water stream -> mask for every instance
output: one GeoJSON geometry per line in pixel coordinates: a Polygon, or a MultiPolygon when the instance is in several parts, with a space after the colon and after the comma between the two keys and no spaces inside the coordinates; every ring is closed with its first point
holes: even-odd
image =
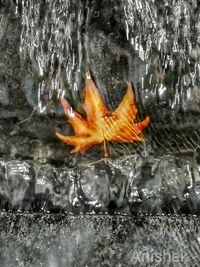
{"type": "Polygon", "coordinates": [[[57,98],[61,97],[66,89],[66,87],[70,87],[70,91],[74,99],[77,95],[77,91],[80,85],[80,74],[82,67],[83,56],[84,52],[83,51],[85,44],[85,38],[82,34],[82,28],[84,23],[84,9],[82,1],[57,1],[49,0],[44,2],[38,1],[22,1],[22,28],[20,49],[21,57],[25,60],[28,56],[32,62],[32,66],[40,79],[38,86],[38,107],[41,113],[45,110],[48,101],[56,91],[57,98]]]}
{"type": "Polygon", "coordinates": [[[77,91],[82,89],[80,80],[85,69],[92,67],[90,63],[91,38],[88,32],[88,24],[94,20],[98,23],[107,25],[109,29],[112,20],[116,19],[115,16],[119,16],[118,23],[125,29],[120,34],[115,27],[110,29],[107,38],[112,42],[112,35],[118,34],[124,42],[131,46],[131,52],[134,57],[141,59],[145,67],[145,72],[141,74],[140,80],[141,88],[141,100],[145,105],[152,97],[161,103],[172,109],[182,109],[187,110],[196,109],[195,101],[199,100],[198,88],[200,81],[200,14],[198,1],[177,1],[169,0],[160,2],[151,0],[145,1],[134,0],[120,1],[114,6],[113,14],[106,14],[104,18],[101,10],[97,11],[94,1],[61,1],[48,0],[43,2],[39,1],[22,1],[22,28],[20,50],[22,58],[29,58],[32,62],[32,67],[40,78],[38,86],[38,107],[40,112],[44,111],[49,99],[51,99],[56,90],[57,98],[65,93],[67,85],[69,90],[68,94],[75,99],[78,95],[77,91]]]}
{"type": "Polygon", "coordinates": [[[108,266],[198,266],[200,237],[199,232],[200,197],[200,0],[40,0],[0,0],[0,209],[1,213],[0,228],[0,266],[11,267],[19,266],[23,267],[108,266]],[[138,111],[135,121],[140,121],[150,115],[151,123],[143,132],[144,142],[123,143],[109,142],[110,159],[102,160],[102,147],[98,145],[83,153],[70,154],[71,147],[60,142],[55,135],[55,131],[68,135],[73,135],[73,131],[66,119],[60,101],[60,96],[65,96],[74,109],[82,114],[81,105],[83,98],[84,78],[87,70],[89,70],[107,106],[112,110],[118,106],[127,88],[127,82],[132,82],[138,111]]]}

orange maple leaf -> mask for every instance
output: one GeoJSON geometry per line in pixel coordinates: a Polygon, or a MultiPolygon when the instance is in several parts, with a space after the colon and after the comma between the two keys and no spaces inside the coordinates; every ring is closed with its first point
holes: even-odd
{"type": "Polygon", "coordinates": [[[69,103],[63,98],[60,99],[69,122],[73,127],[75,132],[75,136],[65,136],[56,132],[56,136],[62,141],[75,147],[70,153],[81,152],[85,151],[94,145],[104,143],[104,148],[105,156],[107,156],[105,146],[105,141],[127,142],[140,141],[144,141],[141,136],[142,130],[150,123],[150,118],[146,117],[143,121],[137,123],[133,123],[137,113],[137,109],[135,103],[134,95],[131,82],[128,86],[127,90],[121,102],[115,111],[111,112],[105,105],[103,100],[99,92],[90,76],[86,75],[86,83],[84,91],[85,95],[85,99],[83,107],[87,115],[86,119],[77,112],[73,110],[69,103]]]}

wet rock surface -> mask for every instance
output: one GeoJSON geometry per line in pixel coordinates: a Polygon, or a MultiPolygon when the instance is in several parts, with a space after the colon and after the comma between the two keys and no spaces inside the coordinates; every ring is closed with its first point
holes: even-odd
{"type": "MultiPolygon", "coordinates": [[[[48,1],[44,4],[19,1],[18,5],[14,3],[2,3],[0,11],[1,27],[0,36],[1,40],[0,103],[0,129],[1,185],[2,209],[18,209],[26,211],[75,212],[121,212],[129,214],[199,213],[200,145],[199,95],[198,91],[199,79],[198,34],[190,37],[193,43],[181,54],[186,41],[183,27],[178,25],[176,14],[179,9],[180,19],[185,17],[185,2],[176,7],[168,2],[167,14],[160,11],[162,4],[155,3],[150,7],[154,12],[151,19],[147,3],[142,5],[148,16],[145,16],[140,5],[133,6],[129,3],[111,1],[111,6],[103,2],[87,1],[86,6],[81,3],[48,1]],[[121,144],[109,143],[110,159],[92,164],[102,158],[102,147],[95,147],[82,155],[69,155],[70,147],[60,143],[55,136],[55,131],[73,135],[71,127],[67,122],[59,102],[59,98],[63,92],[78,111],[81,104],[84,73],[89,67],[93,77],[107,104],[112,110],[118,105],[125,91],[128,81],[132,81],[135,86],[135,93],[138,109],[137,121],[148,115],[151,117],[151,123],[144,133],[145,143],[121,144]],[[167,19],[171,20],[177,29],[181,28],[176,37],[180,37],[175,43],[180,46],[175,49],[167,36],[177,33],[172,27],[168,27],[167,19]],[[158,10],[160,23],[149,25],[147,21],[153,22],[158,10]],[[142,33],[140,42],[136,37],[142,30],[147,33],[146,38],[142,33]],[[143,21],[140,26],[136,19],[143,21]],[[36,39],[39,32],[41,39],[36,39]],[[38,18],[34,12],[41,15],[38,18]],[[72,59],[73,54],[76,65],[72,59]],[[145,39],[149,45],[145,45],[145,39]]],[[[188,8],[188,15],[197,29],[198,11],[196,0],[193,5],[188,8]]],[[[188,21],[182,20],[186,32],[188,32],[188,21]]]]}
{"type": "Polygon", "coordinates": [[[184,1],[122,1],[92,1],[58,1],[54,0],[40,1],[19,1],[0,1],[0,209],[2,210],[0,222],[0,265],[5,267],[24,266],[30,267],[87,266],[197,266],[199,262],[199,219],[195,216],[200,214],[200,71],[199,63],[200,53],[200,33],[199,28],[200,8],[198,0],[184,1]],[[83,154],[70,155],[71,148],[61,143],[55,136],[55,131],[68,135],[73,135],[73,130],[67,122],[58,99],[64,94],[76,111],[83,112],[81,105],[83,99],[84,75],[89,68],[92,76],[108,107],[113,110],[117,107],[125,92],[128,80],[133,83],[138,113],[136,121],[140,121],[148,115],[151,119],[151,123],[143,134],[145,142],[129,144],[109,143],[110,158],[102,161],[102,146],[97,146],[83,154]]]}
{"type": "Polygon", "coordinates": [[[23,214],[9,214],[1,213],[0,227],[1,231],[0,241],[3,246],[0,252],[0,261],[3,266],[44,266],[71,266],[160,266],[193,266],[199,263],[198,251],[199,249],[199,219],[192,217],[148,217],[135,217],[113,216],[104,215],[98,216],[79,216],[75,217],[58,214],[59,215],[23,214]]]}

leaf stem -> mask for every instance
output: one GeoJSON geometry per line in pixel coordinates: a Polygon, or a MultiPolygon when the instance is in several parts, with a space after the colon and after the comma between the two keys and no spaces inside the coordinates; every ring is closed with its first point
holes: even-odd
{"type": "Polygon", "coordinates": [[[103,145],[104,151],[104,158],[108,158],[109,156],[108,150],[106,145],[106,141],[104,137],[103,145]]]}

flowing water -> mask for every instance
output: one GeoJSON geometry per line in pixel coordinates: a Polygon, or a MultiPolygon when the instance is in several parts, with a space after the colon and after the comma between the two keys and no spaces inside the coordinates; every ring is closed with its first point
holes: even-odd
{"type": "Polygon", "coordinates": [[[199,91],[200,73],[200,9],[198,1],[138,1],[112,1],[108,2],[63,0],[29,1],[22,0],[10,5],[6,2],[2,6],[0,19],[1,29],[0,33],[2,50],[1,59],[2,65],[0,99],[2,107],[0,111],[2,140],[0,144],[2,183],[2,208],[36,211],[62,211],[75,213],[84,212],[119,212],[127,214],[199,213],[200,151],[200,95],[199,91]],[[135,99],[138,110],[136,121],[140,121],[149,115],[152,123],[143,131],[144,142],[124,143],[109,143],[110,160],[101,161],[102,153],[101,146],[97,146],[82,154],[69,155],[70,147],[61,143],[55,136],[55,131],[68,135],[73,135],[72,129],[65,119],[59,100],[61,96],[65,96],[74,108],[84,116],[82,105],[85,74],[89,70],[107,106],[112,110],[118,106],[125,92],[128,80],[134,84],[135,99]]]}
{"type": "Polygon", "coordinates": [[[62,211],[75,213],[84,212],[119,212],[127,214],[199,213],[200,151],[200,95],[199,91],[200,81],[200,9],[198,1],[152,1],[104,1],[100,2],[88,0],[84,1],[64,0],[28,1],[22,0],[10,5],[6,2],[2,6],[0,19],[1,29],[0,33],[2,50],[1,58],[2,62],[0,100],[2,107],[0,111],[2,140],[0,144],[2,183],[2,208],[36,211],[62,211]],[[118,106],[125,92],[128,80],[134,84],[135,99],[138,110],[136,121],[140,121],[149,115],[152,123],[143,131],[144,142],[124,143],[109,143],[110,160],[101,161],[102,153],[101,147],[97,146],[83,154],[69,155],[70,147],[61,143],[55,136],[55,131],[73,136],[72,129],[65,119],[59,100],[61,96],[65,96],[74,108],[83,115],[84,111],[82,107],[85,72],[90,70],[96,84],[107,106],[112,110],[118,106]]]}
{"type": "Polygon", "coordinates": [[[145,66],[145,71],[140,79],[142,90],[141,100],[146,103],[152,95],[172,109],[182,108],[185,110],[195,109],[193,102],[197,98],[199,98],[198,90],[200,74],[200,65],[199,58],[200,50],[199,46],[200,38],[200,17],[198,1],[155,1],[151,0],[145,1],[119,1],[114,5],[113,14],[103,17],[100,10],[96,10],[94,1],[56,1],[50,0],[45,2],[37,1],[22,1],[22,26],[20,52],[23,59],[29,57],[32,62],[32,66],[41,79],[38,85],[38,107],[41,112],[44,110],[48,100],[43,100],[43,95],[47,95],[51,98],[55,89],[58,97],[64,94],[66,83],[70,86],[72,97],[76,96],[76,91],[80,89],[80,78],[82,74],[83,66],[90,68],[90,37],[88,31],[88,23],[95,19],[101,25],[101,19],[104,19],[103,23],[107,26],[110,31],[108,37],[112,42],[111,34],[121,34],[120,38],[128,45],[131,44],[131,52],[143,62],[145,66]],[[122,28],[122,33],[115,31],[115,27],[111,28],[110,24],[112,19],[117,21],[119,15],[118,25],[120,23],[122,28]]]}
{"type": "Polygon", "coordinates": [[[145,263],[149,266],[194,266],[198,263],[199,239],[199,218],[183,216],[200,214],[200,22],[200,4],[198,0],[102,0],[17,0],[15,1],[0,1],[0,182],[1,233],[0,265],[5,266],[114,266],[145,266],[136,252],[145,257],[145,263]],[[73,135],[73,131],[66,119],[59,101],[60,97],[65,96],[75,110],[84,115],[82,105],[85,74],[89,70],[107,106],[112,110],[118,106],[126,90],[129,80],[134,86],[135,99],[138,110],[136,121],[140,121],[149,115],[152,123],[143,131],[144,142],[125,143],[109,143],[110,159],[102,160],[102,151],[99,145],[81,154],[70,155],[71,148],[58,140],[55,135],[55,131],[68,135],[73,135]],[[178,261],[173,260],[165,262],[162,254],[166,252],[178,254],[178,261]],[[162,258],[162,262],[157,262],[156,255],[162,258]]]}
{"type": "Polygon", "coordinates": [[[148,98],[149,94],[155,94],[159,100],[165,101],[168,106],[172,109],[183,108],[184,110],[193,109],[192,103],[195,98],[199,98],[199,94],[198,90],[200,78],[200,59],[199,55],[200,29],[200,14],[198,1],[135,1],[127,1],[127,5],[124,7],[127,39],[131,43],[139,57],[146,63],[146,72],[143,78],[143,85],[147,92],[143,95],[142,99],[148,98]],[[173,94],[170,98],[165,96],[169,90],[173,90],[173,94]]]}
{"type": "Polygon", "coordinates": [[[73,97],[75,98],[80,85],[80,78],[84,54],[84,47],[86,46],[87,36],[83,35],[82,32],[83,24],[85,24],[85,7],[81,1],[44,1],[43,3],[40,1],[22,1],[22,28],[20,50],[22,58],[25,59],[29,57],[32,62],[34,70],[40,78],[37,90],[38,90],[38,108],[40,112],[44,111],[49,100],[56,91],[57,98],[63,96],[67,86],[70,86],[70,91],[73,97]]]}

